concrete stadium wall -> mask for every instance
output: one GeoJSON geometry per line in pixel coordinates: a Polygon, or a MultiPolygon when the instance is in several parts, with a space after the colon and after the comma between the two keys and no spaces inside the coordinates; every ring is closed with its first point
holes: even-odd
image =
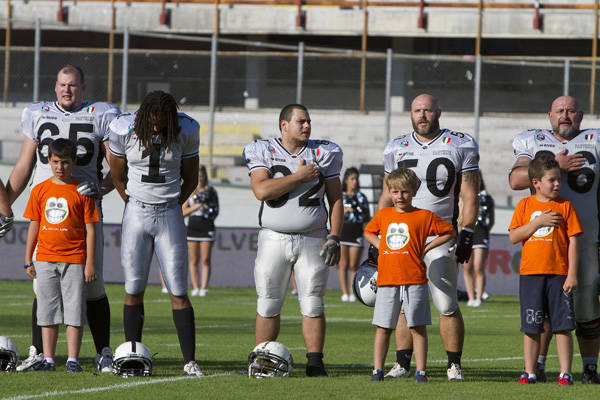
{"type": "MultiPolygon", "coordinates": [[[[296,27],[297,5],[279,6],[223,5],[220,9],[220,33],[225,34],[346,35],[362,35],[364,13],[361,7],[327,7],[303,6],[306,23],[304,27],[296,27]]],[[[373,36],[416,37],[475,37],[477,30],[477,8],[426,7],[427,29],[420,29],[417,24],[419,9],[415,7],[372,7],[368,8],[368,35],[373,36]]],[[[486,9],[483,14],[482,32],[485,37],[520,38],[591,38],[593,34],[593,11],[587,10],[540,9],[543,19],[543,30],[533,29],[534,12],[530,9],[486,9]]],[[[213,32],[215,23],[214,12],[215,8],[213,4],[166,3],[167,10],[170,15],[170,25],[159,25],[162,3],[145,3],[115,2],[115,20],[117,29],[128,27],[138,30],[209,34],[213,32]]],[[[38,1],[12,2],[13,27],[18,29],[31,27],[39,17],[45,26],[52,25],[58,27],[84,27],[88,29],[109,28],[111,19],[110,1],[93,1],[67,2],[64,7],[68,15],[68,24],[57,23],[58,2],[38,1]]],[[[6,7],[0,9],[0,19],[2,26],[6,20],[6,7]]],[[[590,1],[571,1],[568,3],[589,5],[590,1]]],[[[524,4],[531,5],[531,0],[515,0],[524,4]]],[[[463,2],[474,4],[475,0],[463,2]]],[[[551,0],[543,3],[555,3],[551,0]]]]}

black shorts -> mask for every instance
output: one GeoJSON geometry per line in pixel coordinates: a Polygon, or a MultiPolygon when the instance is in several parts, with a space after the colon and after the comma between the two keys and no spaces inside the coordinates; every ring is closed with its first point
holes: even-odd
{"type": "Polygon", "coordinates": [[[187,241],[208,241],[212,242],[215,241],[216,232],[215,231],[214,221],[207,220],[201,217],[191,216],[189,219],[187,229],[187,241]]]}
{"type": "Polygon", "coordinates": [[[344,223],[342,229],[340,244],[343,245],[357,247],[363,247],[363,225],[355,223],[344,223]]]}
{"type": "Polygon", "coordinates": [[[476,225],[474,231],[473,244],[473,248],[478,248],[489,249],[489,229],[485,227],[479,226],[481,225],[476,225]]]}
{"type": "Polygon", "coordinates": [[[553,332],[568,331],[575,329],[575,320],[572,294],[565,293],[562,288],[566,278],[564,275],[543,274],[541,275],[520,275],[520,298],[521,324],[521,333],[538,334],[544,331],[543,323],[546,315],[549,317],[553,332]]]}

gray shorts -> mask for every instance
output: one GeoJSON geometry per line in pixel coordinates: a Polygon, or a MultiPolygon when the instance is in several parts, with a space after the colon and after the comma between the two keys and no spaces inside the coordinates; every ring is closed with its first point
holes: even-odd
{"type": "Polygon", "coordinates": [[[37,297],[38,301],[37,314],[37,321],[39,326],[46,326],[62,324],[78,327],[85,325],[86,299],[86,287],[84,281],[84,265],[58,262],[51,262],[35,261],[35,267],[37,278],[37,297]]]}
{"type": "Polygon", "coordinates": [[[395,329],[397,324],[400,312],[404,314],[409,328],[417,326],[431,325],[431,316],[429,302],[428,284],[421,284],[419,285],[383,286],[377,288],[376,300],[372,324],[379,327],[389,329],[395,329]]]}

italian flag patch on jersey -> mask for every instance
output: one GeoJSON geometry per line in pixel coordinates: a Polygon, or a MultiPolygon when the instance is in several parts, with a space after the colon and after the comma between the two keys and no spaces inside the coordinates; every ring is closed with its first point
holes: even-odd
{"type": "Polygon", "coordinates": [[[451,142],[451,138],[446,137],[442,139],[442,142],[445,144],[449,144],[451,142]]]}
{"type": "Polygon", "coordinates": [[[95,109],[95,107],[91,106],[90,106],[86,108],[86,112],[89,113],[93,113],[95,109]]]}
{"type": "Polygon", "coordinates": [[[586,134],[585,136],[585,140],[593,140],[594,136],[594,134],[586,134]]]}

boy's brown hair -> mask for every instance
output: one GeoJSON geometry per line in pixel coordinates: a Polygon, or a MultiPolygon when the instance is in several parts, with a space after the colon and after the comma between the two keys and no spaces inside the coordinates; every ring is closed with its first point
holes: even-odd
{"type": "Polygon", "coordinates": [[[64,138],[60,138],[51,142],[48,148],[48,159],[53,155],[59,158],[69,158],[73,160],[77,160],[77,148],[75,144],[72,140],[64,138]]]}
{"type": "Polygon", "coordinates": [[[415,195],[421,184],[420,180],[415,173],[411,169],[405,168],[398,168],[392,172],[387,176],[386,183],[389,190],[393,188],[400,188],[412,190],[415,195]]]}
{"type": "Polygon", "coordinates": [[[528,167],[528,175],[530,182],[534,179],[541,180],[547,171],[557,168],[559,168],[559,163],[555,160],[554,155],[547,153],[543,153],[536,156],[530,163],[528,167]]]}

